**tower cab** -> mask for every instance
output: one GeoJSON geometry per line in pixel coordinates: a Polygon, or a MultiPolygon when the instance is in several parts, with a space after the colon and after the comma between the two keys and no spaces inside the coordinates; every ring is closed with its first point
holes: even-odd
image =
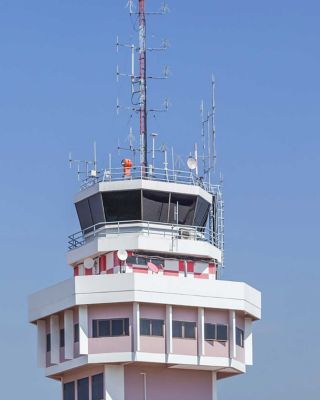
{"type": "Polygon", "coordinates": [[[184,175],[182,180],[177,174],[173,177],[167,175],[167,180],[163,181],[164,171],[154,171],[151,177],[123,175],[122,179],[116,174],[108,173],[108,181],[102,178],[100,181],[92,180],[91,185],[78,193],[75,198],[75,206],[81,228],[81,231],[69,237],[68,263],[74,267],[75,275],[107,273],[134,272],[154,273],[154,269],[148,268],[148,263],[157,264],[159,273],[195,274],[205,278],[216,278],[217,266],[222,262],[221,235],[218,222],[219,216],[218,207],[221,202],[218,187],[213,187],[212,191],[205,190],[201,181],[196,181],[192,175],[184,175]],[[117,258],[117,250],[128,250],[128,257],[120,269],[120,262],[117,258]],[[96,267],[91,271],[86,271],[84,264],[87,257],[94,257],[96,267]]]}

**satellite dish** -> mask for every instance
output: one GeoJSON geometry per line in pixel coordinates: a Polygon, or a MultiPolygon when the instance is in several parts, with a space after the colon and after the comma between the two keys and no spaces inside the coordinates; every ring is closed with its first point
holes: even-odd
{"type": "Polygon", "coordinates": [[[197,165],[197,160],[192,157],[189,157],[187,161],[188,168],[191,170],[192,170],[196,169],[197,165]]]}
{"type": "Polygon", "coordinates": [[[126,250],[123,250],[121,249],[117,251],[117,257],[120,259],[118,260],[124,261],[128,258],[128,254],[126,250]]]}
{"type": "Polygon", "coordinates": [[[92,269],[94,265],[94,260],[91,258],[86,258],[84,261],[84,268],[87,269],[92,269]]]}

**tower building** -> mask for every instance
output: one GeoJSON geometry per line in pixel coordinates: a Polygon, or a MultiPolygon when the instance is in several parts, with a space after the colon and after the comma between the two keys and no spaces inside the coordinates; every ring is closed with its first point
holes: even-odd
{"type": "Polygon", "coordinates": [[[80,189],[74,200],[81,230],[69,237],[67,257],[72,273],[71,278],[33,294],[29,299],[29,321],[37,326],[38,363],[44,370],[46,376],[60,382],[62,400],[195,400],[217,400],[217,381],[221,379],[244,373],[253,360],[252,347],[252,323],[261,317],[261,300],[259,292],[245,283],[220,279],[223,266],[223,203],[220,185],[212,183],[213,168],[215,161],[214,136],[214,96],[209,113],[202,119],[203,137],[208,151],[199,157],[197,151],[186,159],[187,168],[177,169],[174,164],[169,169],[166,150],[162,149],[164,163],[158,167],[155,161],[155,134],[151,136],[154,145],[147,146],[148,131],[147,84],[145,2],[138,0],[137,10],[129,1],[130,13],[136,17],[139,29],[139,44],[127,46],[132,48],[132,71],[128,74],[132,87],[132,95],[138,99],[131,109],[139,115],[140,133],[139,158],[138,162],[126,157],[118,167],[98,170],[96,161],[88,163],[80,189]],[[135,63],[140,65],[135,74],[135,63]]]}

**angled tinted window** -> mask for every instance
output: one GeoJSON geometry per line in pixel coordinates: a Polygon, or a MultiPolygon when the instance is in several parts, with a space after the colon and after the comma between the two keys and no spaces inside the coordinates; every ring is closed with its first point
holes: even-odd
{"type": "Polygon", "coordinates": [[[141,190],[131,190],[129,191],[119,191],[107,192],[103,193],[103,201],[106,219],[107,222],[124,221],[141,220],[141,190]]]}
{"type": "Polygon", "coordinates": [[[89,400],[89,380],[88,378],[85,378],[78,380],[77,383],[78,399],[76,400],[89,400]]]}
{"type": "Polygon", "coordinates": [[[68,382],[70,383],[65,383],[63,386],[63,400],[75,400],[75,383],[73,382],[68,382]]]}
{"type": "Polygon", "coordinates": [[[216,338],[216,326],[215,324],[205,323],[205,340],[215,340],[216,338]]]}
{"type": "Polygon", "coordinates": [[[85,199],[75,204],[81,228],[83,230],[93,225],[93,220],[92,220],[90,208],[88,199],[85,199]]]}
{"type": "Polygon", "coordinates": [[[228,329],[227,325],[220,325],[218,324],[216,329],[218,330],[216,332],[217,340],[222,341],[227,341],[228,339],[228,329]]]}
{"type": "Polygon", "coordinates": [[[101,373],[102,374],[94,375],[92,377],[92,399],[90,400],[102,400],[104,399],[103,388],[103,374],[101,373]]]}
{"type": "Polygon", "coordinates": [[[143,192],[143,219],[147,221],[162,222],[167,223],[168,221],[169,194],[169,193],[153,191],[145,190],[143,192]]]}
{"type": "Polygon", "coordinates": [[[124,321],[122,319],[116,320],[118,319],[114,319],[113,321],[112,319],[112,330],[111,332],[112,336],[119,336],[123,335],[124,331],[124,321]]]}
{"type": "Polygon", "coordinates": [[[199,196],[198,195],[196,209],[195,214],[194,221],[193,225],[198,226],[205,226],[209,212],[210,204],[199,196]]]}
{"type": "Polygon", "coordinates": [[[105,222],[105,218],[103,206],[102,197],[101,193],[98,193],[93,196],[89,197],[89,203],[93,224],[104,222],[105,222]]]}
{"type": "Polygon", "coordinates": [[[193,225],[195,207],[196,203],[196,196],[185,195],[172,193],[171,196],[170,206],[169,219],[169,223],[177,223],[177,215],[178,217],[178,223],[184,225],[193,225]]]}

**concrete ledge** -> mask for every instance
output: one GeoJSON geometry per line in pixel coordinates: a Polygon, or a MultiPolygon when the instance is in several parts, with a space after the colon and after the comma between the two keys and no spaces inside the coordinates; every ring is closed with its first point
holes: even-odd
{"type": "Polygon", "coordinates": [[[38,292],[29,297],[29,321],[33,322],[50,315],[74,306],[81,305],[111,303],[135,302],[176,305],[245,311],[252,319],[261,319],[261,293],[243,282],[237,282],[214,280],[191,279],[183,277],[174,277],[159,275],[129,274],[112,275],[78,276],[38,292]]]}

